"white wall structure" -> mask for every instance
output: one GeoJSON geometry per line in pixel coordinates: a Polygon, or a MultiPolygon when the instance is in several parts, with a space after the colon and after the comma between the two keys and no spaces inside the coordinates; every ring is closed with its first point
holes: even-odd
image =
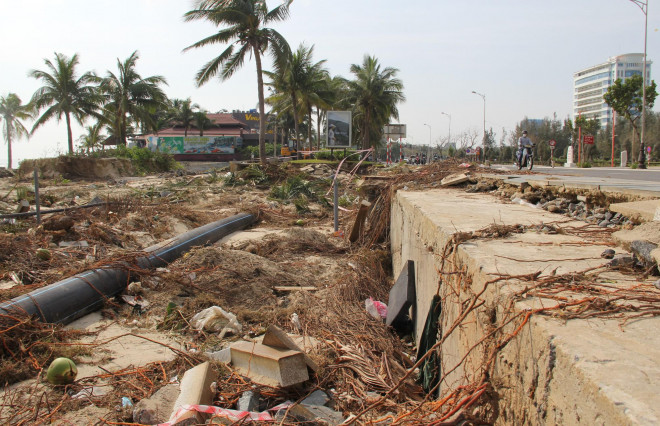
{"type": "MultiPolygon", "coordinates": [[[[589,67],[574,73],[573,121],[579,114],[589,119],[598,118],[601,122],[604,127],[612,121],[612,110],[603,100],[603,96],[611,85],[618,79],[625,80],[634,75],[642,75],[644,54],[640,53],[632,53],[610,57],[606,62],[589,67]]],[[[647,57],[646,76],[646,85],[651,83],[651,62],[647,57]]]]}

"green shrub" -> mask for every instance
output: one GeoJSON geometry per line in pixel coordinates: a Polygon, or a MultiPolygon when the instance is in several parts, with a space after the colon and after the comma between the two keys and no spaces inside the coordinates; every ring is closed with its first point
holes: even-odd
{"type": "Polygon", "coordinates": [[[631,161],[630,168],[633,169],[637,169],[638,167],[638,163],[634,161],[632,163],[631,161]]]}
{"type": "Polygon", "coordinates": [[[130,147],[130,148],[120,144],[116,149],[97,151],[89,155],[91,156],[101,158],[115,157],[120,158],[128,158],[139,173],[160,172],[175,170],[183,167],[175,161],[172,155],[156,151],[152,151],[148,148],[130,147]]]}
{"type": "Polygon", "coordinates": [[[271,190],[270,196],[275,199],[286,201],[290,201],[297,198],[302,195],[312,200],[316,200],[317,198],[311,182],[306,180],[302,176],[299,175],[288,178],[284,184],[274,186],[271,190]]]}

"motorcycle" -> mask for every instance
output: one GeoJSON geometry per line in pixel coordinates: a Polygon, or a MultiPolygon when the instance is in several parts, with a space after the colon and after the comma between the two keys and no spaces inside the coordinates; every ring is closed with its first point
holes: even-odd
{"type": "Polygon", "coordinates": [[[518,170],[520,170],[524,167],[531,171],[533,167],[533,159],[534,155],[533,153],[533,149],[535,145],[530,145],[532,146],[527,146],[522,148],[522,153],[520,156],[520,161],[517,161],[518,170]]]}

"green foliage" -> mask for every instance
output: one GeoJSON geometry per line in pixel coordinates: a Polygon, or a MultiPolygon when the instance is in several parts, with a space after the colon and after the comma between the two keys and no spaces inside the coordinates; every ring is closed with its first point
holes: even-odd
{"type": "Polygon", "coordinates": [[[304,213],[309,212],[309,201],[307,197],[303,194],[302,194],[293,200],[294,205],[296,208],[297,213],[301,214],[304,213]]]}
{"type": "Polygon", "coordinates": [[[633,169],[637,169],[638,167],[638,163],[636,161],[632,161],[630,164],[630,168],[633,169]]]}
{"type": "Polygon", "coordinates": [[[262,167],[258,165],[252,165],[238,172],[238,177],[246,181],[248,181],[258,185],[259,184],[264,184],[268,182],[268,176],[262,167]]]}
{"type": "Polygon", "coordinates": [[[592,166],[590,162],[582,162],[577,164],[577,166],[580,168],[591,168],[592,166]]]}
{"type": "Polygon", "coordinates": [[[346,208],[352,205],[355,201],[357,197],[352,197],[347,194],[345,194],[338,198],[338,202],[339,206],[346,208]]]}
{"type": "Polygon", "coordinates": [[[20,186],[15,188],[16,195],[16,199],[19,200],[29,200],[28,197],[31,191],[31,189],[27,187],[23,186],[20,186]]]}
{"type": "Polygon", "coordinates": [[[274,186],[271,190],[270,196],[275,199],[287,202],[297,199],[301,196],[305,196],[307,199],[314,200],[318,198],[310,181],[304,179],[301,175],[299,175],[288,178],[284,184],[274,186]]]}
{"type": "Polygon", "coordinates": [[[90,156],[98,158],[106,158],[110,157],[125,158],[130,159],[137,172],[142,173],[161,172],[170,171],[182,168],[180,164],[174,160],[172,155],[156,151],[152,151],[147,148],[131,147],[127,147],[123,145],[118,145],[116,149],[99,151],[94,152],[90,156]]]}

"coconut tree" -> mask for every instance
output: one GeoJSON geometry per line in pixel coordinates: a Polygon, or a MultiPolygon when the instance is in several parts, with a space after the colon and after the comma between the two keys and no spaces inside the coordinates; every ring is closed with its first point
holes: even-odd
{"type": "Polygon", "coordinates": [[[367,148],[378,143],[382,134],[382,128],[391,118],[398,119],[398,112],[397,103],[405,101],[405,97],[403,93],[403,82],[396,77],[398,69],[390,67],[381,68],[377,58],[365,54],[362,65],[351,64],[350,72],[354,75],[354,79],[347,82],[349,102],[353,105],[353,111],[357,129],[361,139],[363,148],[367,148]]]}
{"type": "Polygon", "coordinates": [[[112,129],[111,134],[115,136],[118,144],[126,145],[127,137],[132,124],[140,124],[144,127],[153,127],[153,114],[167,102],[167,97],[160,86],[167,85],[166,79],[161,76],[142,77],[136,70],[136,63],[139,58],[139,52],[135,51],[123,62],[117,59],[118,74],[108,71],[106,78],[100,79],[100,89],[104,99],[104,118],[112,129]]]}
{"type": "Polygon", "coordinates": [[[101,145],[106,136],[102,135],[102,130],[104,125],[102,121],[95,123],[97,124],[86,126],[85,129],[85,133],[80,136],[78,140],[87,153],[92,152],[101,145]]]}
{"type": "Polygon", "coordinates": [[[29,76],[42,81],[44,85],[33,94],[31,102],[37,114],[44,108],[45,112],[36,120],[31,131],[32,134],[41,126],[54,117],[59,121],[64,117],[67,127],[67,135],[69,154],[73,153],[73,141],[71,125],[72,118],[82,125],[88,116],[98,116],[99,105],[101,100],[95,85],[96,77],[93,73],[87,72],[78,78],[76,68],[79,64],[78,54],[74,54],[70,59],[62,53],[55,53],[55,62],[45,58],[44,62],[48,70],[33,70],[29,72],[29,76]]]}
{"type": "Polygon", "coordinates": [[[199,135],[203,137],[204,130],[210,128],[213,123],[211,119],[208,118],[208,111],[204,110],[199,110],[194,113],[194,120],[195,126],[199,131],[199,135]]]}
{"type": "Polygon", "coordinates": [[[24,120],[33,118],[31,105],[23,105],[21,100],[15,93],[10,93],[5,97],[0,97],[0,117],[3,121],[3,134],[8,146],[8,169],[12,169],[12,141],[23,136],[29,136],[29,133],[23,124],[20,120],[24,120]]]}
{"type": "Polygon", "coordinates": [[[197,86],[201,86],[218,74],[223,81],[231,77],[241,67],[248,56],[253,55],[256,64],[258,97],[260,119],[259,130],[259,152],[262,163],[266,163],[265,138],[265,104],[263,88],[262,57],[268,51],[277,62],[281,61],[290,50],[289,46],[283,36],[273,29],[265,26],[286,19],[289,15],[289,6],[293,0],[286,0],[280,5],[269,11],[265,0],[195,0],[194,9],[184,15],[186,21],[206,20],[220,28],[218,32],[187,47],[184,51],[214,44],[230,44],[221,54],[204,65],[196,75],[197,86]]]}
{"type": "Polygon", "coordinates": [[[200,108],[198,104],[192,104],[191,99],[189,98],[184,100],[178,99],[172,100],[172,120],[176,123],[184,127],[184,136],[187,136],[187,132],[192,126],[195,119],[195,114],[200,108]]]}

